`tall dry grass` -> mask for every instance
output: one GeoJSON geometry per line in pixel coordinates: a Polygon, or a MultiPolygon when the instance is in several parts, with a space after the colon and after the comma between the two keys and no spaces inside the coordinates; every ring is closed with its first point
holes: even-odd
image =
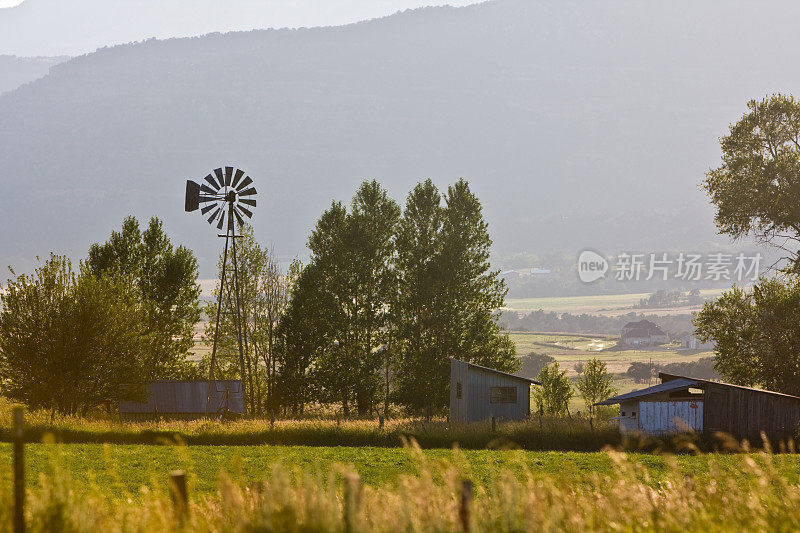
{"type": "MultiPolygon", "coordinates": [[[[221,473],[216,495],[192,499],[186,519],[175,514],[166,482],[156,490],[145,488],[134,498],[115,499],[98,490],[74,490],[75,481],[65,472],[43,480],[39,488],[28,493],[28,531],[59,532],[197,531],[201,532],[318,531],[462,531],[459,515],[462,480],[471,478],[468,461],[457,452],[453,461],[432,461],[414,448],[420,476],[403,476],[396,484],[374,487],[355,484],[357,473],[343,465],[326,474],[274,468],[261,484],[242,486],[221,473]]],[[[612,475],[591,474],[585,483],[571,484],[555,475],[544,479],[525,469],[497,471],[486,485],[476,487],[468,518],[471,531],[796,531],[800,529],[800,486],[779,474],[774,462],[782,459],[763,453],[743,456],[735,468],[718,466],[718,456],[704,456],[710,472],[699,479],[686,475],[676,459],[669,459],[667,471],[656,480],[650,477],[648,470],[619,452],[607,451],[616,466],[612,475]]],[[[11,531],[11,503],[9,486],[0,488],[0,531],[11,531]]]]}

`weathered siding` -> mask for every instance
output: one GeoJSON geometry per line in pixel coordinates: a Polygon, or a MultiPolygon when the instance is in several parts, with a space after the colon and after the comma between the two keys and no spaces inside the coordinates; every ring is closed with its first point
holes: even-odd
{"type": "Polygon", "coordinates": [[[467,422],[467,400],[469,393],[467,385],[468,377],[468,369],[469,365],[465,362],[451,359],[450,399],[450,419],[455,422],[467,422]],[[457,384],[461,383],[462,396],[459,400],[457,397],[457,384]]]}
{"type": "MultiPolygon", "coordinates": [[[[121,402],[119,409],[120,415],[123,420],[140,420],[152,418],[157,415],[161,417],[183,419],[198,418],[206,415],[206,405],[208,390],[208,381],[202,380],[187,380],[185,381],[161,381],[149,383],[147,387],[147,400],[143,402],[121,402]]],[[[244,413],[242,388],[241,380],[223,380],[212,382],[212,392],[209,407],[209,414],[220,412],[227,406],[229,412],[244,413]]]]}
{"type": "Polygon", "coordinates": [[[746,438],[753,442],[760,442],[762,430],[771,439],[780,439],[792,435],[797,431],[800,418],[800,402],[793,398],[765,393],[758,391],[708,383],[706,387],[706,409],[704,425],[704,431],[711,433],[724,432],[740,439],[746,438]]]}
{"type": "Polygon", "coordinates": [[[457,422],[466,422],[487,420],[494,416],[497,420],[525,420],[530,414],[530,382],[525,379],[474,366],[462,361],[451,359],[450,400],[450,420],[457,422]],[[513,387],[516,391],[516,403],[491,403],[491,387],[513,387]],[[461,383],[461,399],[457,398],[458,383],[461,383]]]}
{"type": "Polygon", "coordinates": [[[683,400],[679,401],[639,401],[639,426],[644,433],[654,435],[681,432],[691,430],[700,433],[703,429],[703,400],[683,400]]]}

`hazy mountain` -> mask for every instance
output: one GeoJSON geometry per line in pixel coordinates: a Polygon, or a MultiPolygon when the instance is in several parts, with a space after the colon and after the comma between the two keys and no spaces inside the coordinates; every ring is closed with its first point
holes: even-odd
{"type": "Polygon", "coordinates": [[[753,2],[677,2],[504,0],[461,8],[428,8],[363,23],[333,28],[259,31],[134,44],[105,49],[53,67],[49,75],[0,98],[0,166],[4,171],[0,257],[15,265],[53,249],[81,255],[92,241],[104,239],[126,214],[164,217],[169,232],[198,251],[205,276],[210,275],[221,243],[199,215],[182,213],[184,182],[227,162],[248,170],[260,190],[255,226],[258,235],[284,255],[300,254],[311,226],[333,198],[348,201],[360,180],[376,177],[400,200],[419,179],[430,177],[442,186],[466,176],[483,201],[497,249],[503,252],[593,248],[603,251],[695,248],[714,236],[710,207],[698,184],[706,170],[719,162],[718,138],[745,109],[745,101],[776,91],[793,92],[800,84],[800,47],[794,26],[800,6],[789,1],[770,6],[782,16],[760,16],[765,4],[753,2]]]}
{"type": "Polygon", "coordinates": [[[23,56],[54,55],[76,55],[92,52],[101,47],[148,39],[195,36],[215,32],[269,28],[327,26],[345,24],[388,15],[400,10],[440,4],[466,5],[477,0],[205,0],[24,0],[21,4],[11,8],[0,9],[0,54],[13,54],[23,56]]]}
{"type": "Polygon", "coordinates": [[[52,65],[65,61],[70,58],[65,56],[59,57],[20,57],[4,55],[0,55],[0,93],[6,92],[15,89],[24,84],[33,81],[46,75],[52,65]]]}

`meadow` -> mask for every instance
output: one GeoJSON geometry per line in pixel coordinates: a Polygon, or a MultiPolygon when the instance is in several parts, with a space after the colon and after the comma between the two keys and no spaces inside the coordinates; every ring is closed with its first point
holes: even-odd
{"type": "MultiPolygon", "coordinates": [[[[694,455],[641,455],[609,451],[592,454],[523,452],[399,449],[314,449],[271,447],[240,448],[80,446],[43,444],[29,447],[29,486],[26,513],[28,531],[112,532],[123,531],[350,531],[730,531],[792,531],[800,529],[798,471],[798,456],[788,454],[694,455]],[[186,512],[171,499],[166,469],[187,468],[190,499],[186,512]],[[475,484],[464,492],[465,479],[475,484]]],[[[8,481],[0,484],[0,531],[11,531],[12,500],[8,481]]],[[[9,465],[6,446],[0,463],[9,465]]]]}
{"type": "MultiPolygon", "coordinates": [[[[505,309],[524,312],[535,311],[541,309],[547,311],[578,313],[613,314],[620,311],[631,312],[641,299],[649,297],[651,293],[627,293],[623,294],[579,296],[553,297],[521,298],[506,298],[505,309]]],[[[678,307],[674,308],[639,310],[653,313],[679,312],[684,313],[697,307],[678,307]]],[[[704,298],[715,298],[722,294],[723,289],[700,289],[700,296],[704,298]]]]}

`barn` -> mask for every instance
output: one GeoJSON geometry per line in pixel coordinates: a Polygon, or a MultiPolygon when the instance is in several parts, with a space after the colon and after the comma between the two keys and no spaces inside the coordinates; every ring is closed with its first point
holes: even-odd
{"type": "Polygon", "coordinates": [[[177,419],[188,420],[226,414],[244,414],[242,380],[166,380],[152,382],[146,385],[147,398],[145,402],[120,402],[119,411],[121,421],[138,421],[158,419],[177,419]],[[211,395],[208,397],[209,383],[211,387],[211,395]]]}
{"type": "Polygon", "coordinates": [[[713,434],[717,432],[724,432],[738,439],[747,439],[754,443],[760,441],[762,431],[772,440],[778,440],[796,434],[800,420],[800,397],[769,391],[724,383],[663,373],[659,373],[662,384],[610,398],[596,405],[620,404],[620,412],[618,417],[620,433],[640,433],[646,435],[661,435],[686,431],[713,434]]]}
{"type": "Polygon", "coordinates": [[[456,422],[467,422],[487,420],[493,417],[499,420],[526,420],[530,413],[530,384],[540,384],[533,380],[455,359],[451,359],[450,402],[450,420],[456,422]]]}

